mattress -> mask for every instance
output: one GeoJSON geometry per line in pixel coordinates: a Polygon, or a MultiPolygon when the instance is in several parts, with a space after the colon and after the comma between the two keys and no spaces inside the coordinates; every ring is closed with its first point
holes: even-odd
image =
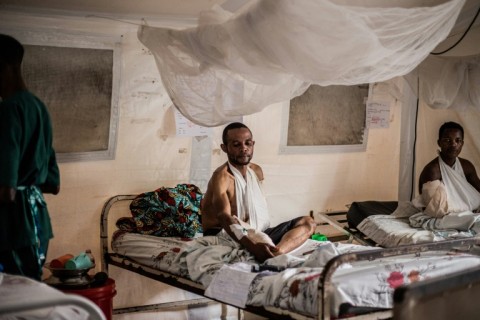
{"type": "Polygon", "coordinates": [[[357,227],[359,231],[379,245],[386,248],[412,244],[423,243],[461,238],[473,237],[470,232],[464,232],[453,230],[432,231],[419,228],[414,228],[410,226],[408,218],[400,218],[390,215],[371,215],[364,219],[357,227]]]}

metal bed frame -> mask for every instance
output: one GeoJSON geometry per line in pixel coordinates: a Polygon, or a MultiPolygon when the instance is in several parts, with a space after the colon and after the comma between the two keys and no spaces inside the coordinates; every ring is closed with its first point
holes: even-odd
{"type": "Polygon", "coordinates": [[[319,212],[317,215],[320,220],[321,220],[320,225],[327,225],[332,227],[341,234],[333,237],[329,237],[329,240],[332,239],[331,241],[338,241],[337,239],[345,241],[349,243],[355,242],[367,246],[378,246],[375,242],[364,235],[356,229],[349,226],[347,220],[347,211],[331,211],[327,212],[319,212]]]}
{"type": "MultiPolygon", "coordinates": [[[[248,306],[244,309],[239,310],[239,319],[243,317],[241,310],[247,311],[264,317],[278,319],[331,319],[330,309],[334,288],[332,281],[333,274],[341,264],[357,261],[369,261],[384,257],[411,254],[419,255],[423,252],[434,250],[463,250],[472,248],[480,243],[480,239],[463,239],[413,245],[343,254],[331,259],[326,265],[319,280],[318,295],[318,313],[316,317],[311,317],[283,309],[271,307],[258,307],[248,306]]],[[[137,195],[117,195],[109,199],[104,205],[101,216],[100,240],[102,249],[101,262],[102,271],[108,273],[108,266],[111,265],[122,268],[166,284],[203,296],[206,288],[188,279],[182,278],[167,272],[157,270],[140,264],[128,258],[115,253],[109,252],[108,225],[108,215],[111,208],[116,202],[133,200],[137,195]]],[[[150,311],[182,306],[203,305],[217,302],[209,298],[198,299],[123,308],[113,310],[113,314],[146,311],[150,311]]],[[[392,317],[393,310],[386,310],[382,309],[371,313],[352,317],[349,319],[384,319],[392,317]]],[[[340,222],[335,222],[321,214],[321,218],[334,226],[344,233],[337,239],[350,241],[357,240],[356,236],[344,229],[340,222]]]]}

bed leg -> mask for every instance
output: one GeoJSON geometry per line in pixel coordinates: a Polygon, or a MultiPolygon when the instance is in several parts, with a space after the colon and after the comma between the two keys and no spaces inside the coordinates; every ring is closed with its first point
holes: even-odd
{"type": "Polygon", "coordinates": [[[242,309],[237,309],[238,311],[238,317],[237,315],[238,320],[244,320],[244,310],[242,309]]]}
{"type": "MultiPolygon", "coordinates": [[[[228,305],[224,304],[221,304],[221,314],[220,318],[221,320],[225,320],[228,319],[228,305]]],[[[243,309],[237,308],[237,319],[240,320],[244,320],[244,313],[243,309]]]]}

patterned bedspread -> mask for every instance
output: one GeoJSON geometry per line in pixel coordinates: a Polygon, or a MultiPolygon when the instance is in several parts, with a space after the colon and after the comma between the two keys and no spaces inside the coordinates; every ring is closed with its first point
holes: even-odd
{"type": "MultiPolygon", "coordinates": [[[[446,252],[425,252],[418,256],[411,255],[383,258],[372,261],[362,261],[342,265],[333,275],[334,294],[330,312],[335,316],[338,312],[340,304],[347,303],[357,306],[391,308],[393,304],[393,291],[398,286],[480,265],[480,258],[469,254],[454,254],[446,252]]],[[[206,288],[211,284],[216,274],[224,265],[248,264],[257,265],[252,255],[238,246],[236,242],[228,238],[210,236],[193,239],[165,238],[121,232],[117,232],[112,242],[112,248],[116,253],[124,255],[141,264],[186,278],[201,284],[206,288]]],[[[246,304],[254,306],[271,306],[310,316],[316,315],[318,311],[318,292],[320,276],[326,263],[332,258],[337,255],[354,251],[377,250],[377,248],[348,244],[327,242],[315,244],[316,248],[312,253],[304,255],[287,254],[267,260],[267,265],[276,267],[283,271],[275,272],[269,271],[257,272],[249,286],[246,304]]],[[[214,297],[222,301],[222,297],[214,297]]]]}

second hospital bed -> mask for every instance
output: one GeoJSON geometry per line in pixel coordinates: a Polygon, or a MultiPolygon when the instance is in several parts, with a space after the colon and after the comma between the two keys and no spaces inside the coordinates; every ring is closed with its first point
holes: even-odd
{"type": "Polygon", "coordinates": [[[97,305],[87,298],[77,295],[64,293],[44,283],[19,275],[13,275],[0,272],[0,319],[9,320],[45,319],[66,320],[105,320],[106,317],[101,309],[97,305]]]}
{"type": "Polygon", "coordinates": [[[347,210],[342,211],[320,212],[317,217],[323,225],[335,228],[339,234],[337,237],[365,245],[374,246],[378,246],[387,248],[420,243],[425,243],[472,237],[475,236],[474,232],[450,229],[446,230],[427,230],[420,228],[415,228],[410,225],[408,214],[411,207],[407,202],[389,201],[360,201],[349,204],[347,210]]]}
{"type": "MultiPolygon", "coordinates": [[[[392,316],[393,294],[398,287],[474,267],[480,267],[480,258],[476,253],[478,239],[462,239],[384,249],[346,244],[307,242],[314,250],[305,255],[280,257],[262,272],[251,272],[251,265],[259,266],[242,250],[229,247],[214,237],[202,237],[194,239],[164,238],[115,231],[111,222],[120,216],[128,215],[128,204],[137,196],[133,195],[119,195],[111,198],[105,203],[101,218],[102,270],[108,272],[109,264],[174,286],[269,318],[324,319],[349,315],[361,317],[366,312],[372,320],[392,316]],[[233,300],[227,295],[218,294],[223,275],[231,276],[232,274],[251,279],[241,302],[233,300]],[[112,210],[116,205],[121,208],[112,210]]],[[[163,305],[124,308],[113,312],[131,312],[159,308],[163,305]]],[[[188,303],[203,304],[210,300],[197,299],[188,303]]]]}

